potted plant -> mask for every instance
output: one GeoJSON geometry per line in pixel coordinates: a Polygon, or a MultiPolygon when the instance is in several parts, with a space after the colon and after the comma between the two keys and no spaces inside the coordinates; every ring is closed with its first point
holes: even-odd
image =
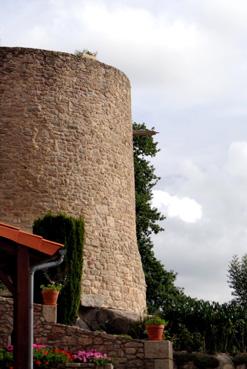
{"type": "Polygon", "coordinates": [[[41,292],[42,294],[43,300],[43,304],[46,305],[56,305],[59,293],[63,287],[61,283],[58,283],[54,282],[46,285],[42,285],[39,287],[43,290],[41,292]]]}
{"type": "Polygon", "coordinates": [[[151,317],[146,319],[145,322],[145,326],[146,330],[149,340],[163,340],[164,336],[164,330],[165,326],[168,322],[158,316],[153,316],[151,317]]]}

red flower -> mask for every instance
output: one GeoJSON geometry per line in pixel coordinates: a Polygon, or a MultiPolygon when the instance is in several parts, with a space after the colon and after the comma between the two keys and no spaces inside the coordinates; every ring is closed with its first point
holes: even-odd
{"type": "Polygon", "coordinates": [[[35,363],[36,365],[40,366],[42,364],[40,360],[36,360],[35,363]]]}

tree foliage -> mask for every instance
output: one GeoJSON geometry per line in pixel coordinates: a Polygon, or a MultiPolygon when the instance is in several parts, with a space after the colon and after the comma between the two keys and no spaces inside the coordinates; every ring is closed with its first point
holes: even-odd
{"type": "MultiPolygon", "coordinates": [[[[247,351],[247,254],[240,260],[235,255],[229,267],[229,283],[236,299],[228,303],[223,304],[201,300],[187,296],[173,284],[177,274],[167,271],[160,261],[156,259],[153,250],[152,234],[156,234],[162,230],[160,223],[164,217],[156,208],[152,207],[152,190],[159,179],[156,175],[154,168],[148,160],[158,153],[157,143],[153,141],[153,136],[134,136],[134,154],[136,197],[136,216],[137,238],[147,285],[147,302],[150,313],[159,311],[161,316],[169,321],[166,334],[167,338],[172,340],[176,350],[215,352],[227,352],[234,353],[247,351]]],[[[133,124],[133,130],[143,130],[147,128],[145,124],[133,124]]]]}
{"type": "MultiPolygon", "coordinates": [[[[175,287],[174,282],[176,277],[175,273],[166,270],[162,263],[155,257],[153,249],[152,234],[156,234],[164,230],[158,223],[166,218],[158,210],[158,209],[152,206],[152,190],[160,178],[155,173],[154,167],[148,159],[154,157],[159,151],[157,145],[152,136],[134,136],[134,137],[134,157],[135,179],[136,213],[137,240],[142,262],[147,286],[147,303],[149,312],[154,312],[160,309],[164,301],[173,301],[181,292],[175,287]]],[[[133,130],[143,130],[147,129],[146,125],[134,123],[133,130]]]]}
{"type": "Polygon", "coordinates": [[[240,260],[239,257],[235,255],[231,261],[229,266],[228,273],[228,280],[229,286],[233,289],[232,294],[237,302],[243,304],[243,305],[247,305],[247,254],[245,254],[240,260]]]}
{"type": "Polygon", "coordinates": [[[78,219],[61,214],[55,215],[49,213],[42,218],[35,220],[32,232],[52,241],[63,243],[66,250],[66,253],[64,261],[58,268],[51,269],[45,274],[41,272],[35,276],[35,298],[37,302],[41,284],[47,284],[50,280],[63,283],[63,287],[59,296],[58,305],[58,322],[65,324],[71,324],[75,322],[80,304],[80,298],[83,257],[83,244],[84,224],[81,218],[78,219]]]}
{"type": "Polygon", "coordinates": [[[247,309],[243,305],[239,305],[236,301],[221,304],[217,302],[210,302],[189,297],[184,295],[179,297],[173,306],[168,306],[164,303],[163,309],[165,318],[169,320],[168,333],[169,337],[173,340],[175,350],[199,351],[206,352],[228,352],[232,353],[241,352],[245,352],[247,348],[247,309]]]}

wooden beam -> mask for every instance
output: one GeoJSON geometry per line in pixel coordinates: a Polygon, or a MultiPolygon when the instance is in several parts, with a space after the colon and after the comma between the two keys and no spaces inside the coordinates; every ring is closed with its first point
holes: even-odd
{"type": "Polygon", "coordinates": [[[14,297],[14,369],[28,369],[29,336],[29,323],[28,319],[29,299],[29,263],[30,265],[28,248],[19,246],[17,249],[16,266],[16,278],[15,283],[16,285],[14,297]]]}

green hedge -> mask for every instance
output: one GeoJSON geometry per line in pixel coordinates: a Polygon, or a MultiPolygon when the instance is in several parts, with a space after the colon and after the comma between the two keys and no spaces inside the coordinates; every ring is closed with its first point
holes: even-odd
{"type": "Polygon", "coordinates": [[[35,298],[36,302],[39,302],[40,290],[40,285],[48,282],[50,280],[63,283],[64,287],[61,291],[58,302],[58,322],[65,324],[73,324],[76,320],[80,304],[81,284],[83,261],[84,221],[80,218],[74,218],[61,213],[61,214],[56,215],[49,213],[43,217],[36,220],[33,225],[33,233],[41,236],[49,240],[65,244],[66,254],[64,261],[59,267],[48,270],[47,274],[42,272],[36,273],[35,280],[35,298]]]}
{"type": "Polygon", "coordinates": [[[219,352],[226,352],[234,354],[247,351],[247,307],[239,304],[233,301],[223,304],[194,299],[186,296],[181,296],[174,304],[170,304],[164,301],[162,316],[170,322],[166,328],[168,331],[166,336],[173,340],[175,351],[181,351],[185,350],[190,352],[194,351],[198,351],[210,353],[219,352]]]}

